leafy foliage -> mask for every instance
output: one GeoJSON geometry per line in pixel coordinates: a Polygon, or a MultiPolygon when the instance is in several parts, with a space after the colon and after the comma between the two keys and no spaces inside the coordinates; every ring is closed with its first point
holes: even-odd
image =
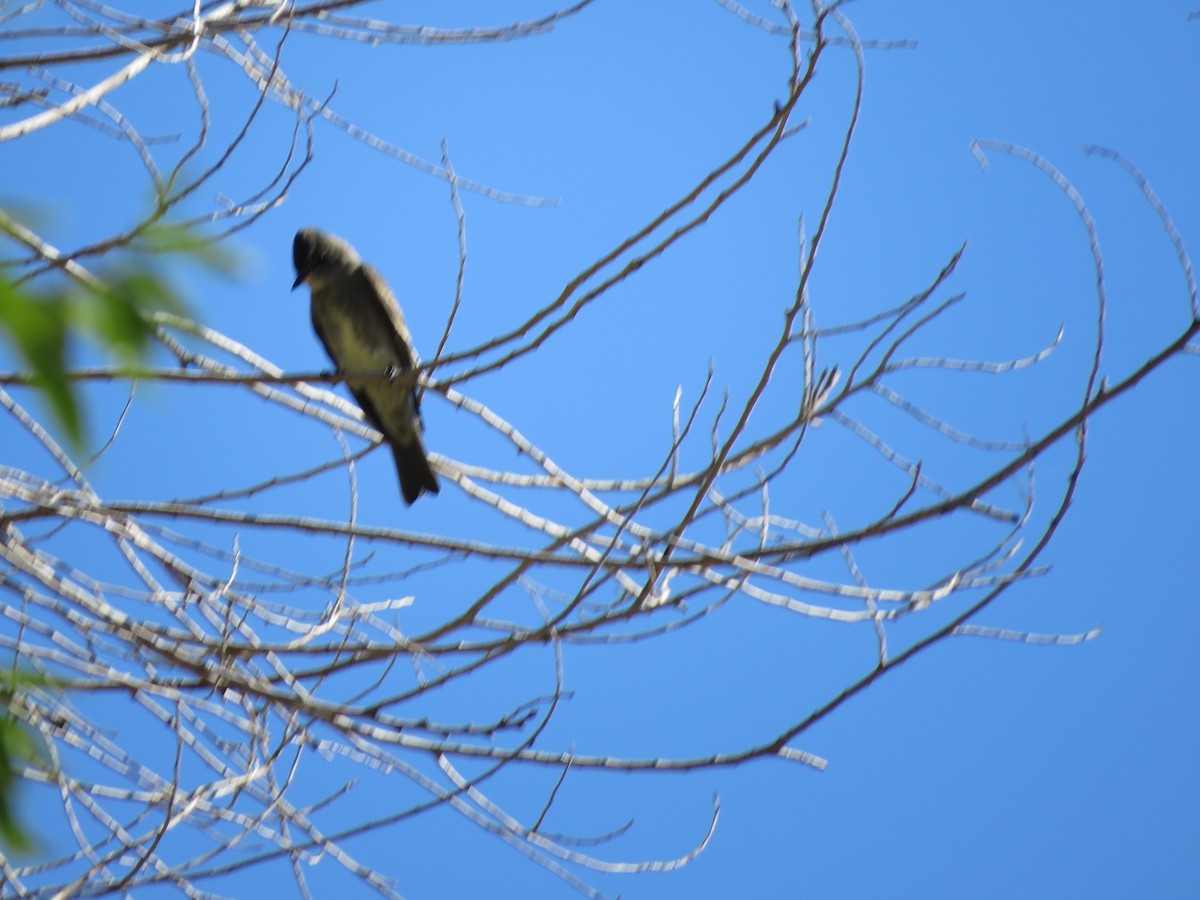
{"type": "MultiPolygon", "coordinates": [[[[19,764],[30,763],[44,766],[48,764],[45,754],[39,747],[32,731],[12,712],[6,712],[0,719],[0,843],[11,851],[31,851],[36,846],[30,833],[20,820],[15,801],[19,764]]],[[[4,673],[0,675],[0,697],[6,706],[11,704],[18,685],[44,684],[44,680],[37,675],[4,673]]]]}
{"type": "Polygon", "coordinates": [[[38,291],[0,276],[0,331],[15,349],[35,386],[39,387],[70,444],[80,448],[86,435],[86,416],[70,377],[75,336],[89,339],[118,364],[131,372],[146,361],[154,343],[155,327],[148,313],[154,311],[185,313],[185,304],[167,279],[156,271],[149,254],[182,254],[194,258],[208,268],[228,274],[234,270],[231,256],[185,226],[158,224],[143,231],[137,244],[138,257],[118,270],[93,281],[75,281],[61,287],[38,291]]]}

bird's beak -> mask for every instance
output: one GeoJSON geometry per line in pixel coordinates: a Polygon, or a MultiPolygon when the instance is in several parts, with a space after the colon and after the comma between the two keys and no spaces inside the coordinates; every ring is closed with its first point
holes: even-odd
{"type": "Polygon", "coordinates": [[[294,291],[305,282],[308,276],[307,272],[300,272],[297,276],[293,284],[292,289],[294,291]]]}

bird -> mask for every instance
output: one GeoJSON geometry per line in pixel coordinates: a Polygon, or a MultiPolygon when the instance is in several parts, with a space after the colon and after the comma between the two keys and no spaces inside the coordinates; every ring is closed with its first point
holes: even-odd
{"type": "MultiPolygon", "coordinates": [[[[412,371],[419,363],[400,305],[380,272],[363,262],[355,249],[341,237],[308,226],[296,232],[293,244],[293,260],[296,272],[293,290],[306,283],[310,288],[312,326],[339,373],[401,375],[412,371]]],[[[382,380],[347,384],[368,422],[381,432],[392,451],[405,504],[411,505],[423,493],[438,494],[439,485],[426,454],[416,384],[382,380]]]]}

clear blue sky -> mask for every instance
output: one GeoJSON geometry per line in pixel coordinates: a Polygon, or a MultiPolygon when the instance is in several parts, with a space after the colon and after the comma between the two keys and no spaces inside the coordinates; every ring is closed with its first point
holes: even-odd
{"type": "MultiPolygon", "coordinates": [[[[940,644],[858,696],[793,744],[830,760],[823,774],[773,761],[679,777],[582,773],[567,782],[548,828],[594,835],[636,818],[631,834],[596,854],[608,859],[672,858],[704,834],[713,792],[721,794],[722,816],[712,844],[694,863],[671,875],[584,875],[608,897],[1185,897],[1200,894],[1200,696],[1192,664],[1200,617],[1196,599],[1200,358],[1175,361],[1093,421],[1089,462],[1071,513],[1046,556],[1053,572],[1010,591],[978,624],[1050,634],[1105,626],[1099,639],[1070,648],[962,638],[940,644]]],[[[1079,188],[1097,219],[1111,304],[1104,374],[1115,380],[1185,327],[1185,282],[1155,215],[1119,167],[1079,152],[1086,143],[1117,148],[1147,175],[1195,253],[1200,246],[1200,135],[1196,123],[1200,29],[1188,3],[905,3],[864,0],[844,8],[863,39],[916,41],[915,49],[868,50],[864,109],[811,296],[823,324],[854,320],[899,303],[926,285],[964,239],[969,249],[944,296],[965,290],[966,300],[915,345],[920,354],[1002,359],[1035,353],[1066,323],[1063,347],[1041,368],[1005,383],[928,373],[895,379],[894,388],[983,437],[1017,440],[1056,421],[1082,390],[1096,297],[1086,236],[1065,197],[1030,165],[995,154],[984,174],[967,148],[976,137],[1012,141],[1050,158],[1079,188]]],[[[787,46],[710,2],[602,0],[542,38],[482,46],[367,48],[292,35],[282,61],[292,79],[344,115],[409,152],[436,161],[444,138],[460,175],[508,191],[562,199],[537,210],[464,194],[470,251],[464,307],[452,345],[467,348],[549,301],[573,275],[675,199],[768,119],[788,75],[787,46]]],[[[607,478],[651,472],[670,442],[669,407],[676,384],[693,401],[713,360],[717,388],[744,395],[792,297],[799,215],[816,220],[853,96],[852,54],[831,47],[797,114],[812,121],[720,215],[514,367],[465,386],[574,473],[607,478]]],[[[813,621],[740,598],[704,623],[665,640],[566,652],[569,704],[540,745],[616,755],[701,755],[759,742],[800,720],[874,665],[871,629],[813,621]]],[[[292,232],[311,223],[345,236],[391,280],[421,351],[430,355],[453,299],[458,244],[446,184],[317,124],[315,160],[282,207],[233,240],[246,265],[232,282],[183,269],[179,276],[199,318],[293,372],[327,367],[309,327],[306,292],[290,293],[292,232]]],[[[95,476],[102,493],[172,498],[293,470],[337,451],[308,424],[232,390],[145,389],[120,441],[95,476]]],[[[5,195],[50,210],[45,236],[68,248],[127,218],[129,191],[144,189],[133,152],[90,132],[64,126],[5,147],[5,195]],[[100,178],[76,156],[83,149],[116,175],[100,178]]],[[[396,878],[405,897],[575,896],[564,884],[457,817],[441,811],[352,846],[396,878]]],[[[814,435],[813,459],[773,490],[772,510],[819,526],[824,509],[849,529],[897,476],[831,422],[814,435]]],[[[440,497],[400,509],[389,460],[375,452],[359,467],[363,522],[489,538],[510,537],[446,482],[440,497]]],[[[919,588],[949,547],[986,546],[973,524],[862,551],[871,584],[919,588]]],[[[430,448],[466,464],[529,467],[434,397],[425,405],[430,448]]],[[[535,18],[550,3],[377,4],[369,13],[439,27],[535,18]]],[[[117,94],[148,134],[195,129],[176,70],[117,94]]],[[[285,148],[291,113],[273,106],[219,186],[235,198],[255,188],[285,148]]],[[[502,672],[429,705],[429,714],[452,720],[519,701],[502,672]]],[[[279,497],[276,510],[335,515],[344,508],[344,480],[332,475],[279,497]]],[[[853,410],[911,454],[947,452],[878,403],[853,410]]],[[[518,813],[535,816],[554,774],[522,769],[495,790],[518,813]]],[[[215,109],[246,108],[253,94],[224,61],[200,60],[215,109]]],[[[1038,471],[1039,515],[1053,507],[1067,473],[1065,447],[1038,471]]],[[[514,663],[513,683],[547,689],[545,658],[514,663]]],[[[387,808],[387,785],[343,808],[340,822],[387,808]]],[[[283,540],[246,534],[256,550],[294,568],[283,540]]],[[[897,649],[940,621],[936,612],[893,633],[897,649]]],[[[988,460],[959,464],[949,458],[939,476],[958,484],[988,460]]],[[[107,430],[121,397],[98,394],[97,431],[107,430]]],[[[311,870],[315,886],[344,884],[329,860],[311,870]]],[[[463,586],[423,582],[426,604],[463,586]]],[[[256,886],[290,877],[278,867],[253,875],[256,886]]],[[[336,569],[341,547],[322,544],[320,558],[336,569]]],[[[386,587],[361,589],[362,601],[391,596],[386,587]]],[[[236,120],[219,112],[213,127],[225,134],[236,120]]]]}

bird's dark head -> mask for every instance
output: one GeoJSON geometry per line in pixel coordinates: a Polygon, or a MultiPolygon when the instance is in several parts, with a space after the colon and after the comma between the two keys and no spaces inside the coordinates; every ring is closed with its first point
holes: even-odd
{"type": "Polygon", "coordinates": [[[345,240],[312,227],[306,227],[296,233],[293,244],[293,260],[297,275],[293,285],[293,290],[306,282],[313,284],[334,275],[356,268],[361,262],[357,253],[345,240]]]}

